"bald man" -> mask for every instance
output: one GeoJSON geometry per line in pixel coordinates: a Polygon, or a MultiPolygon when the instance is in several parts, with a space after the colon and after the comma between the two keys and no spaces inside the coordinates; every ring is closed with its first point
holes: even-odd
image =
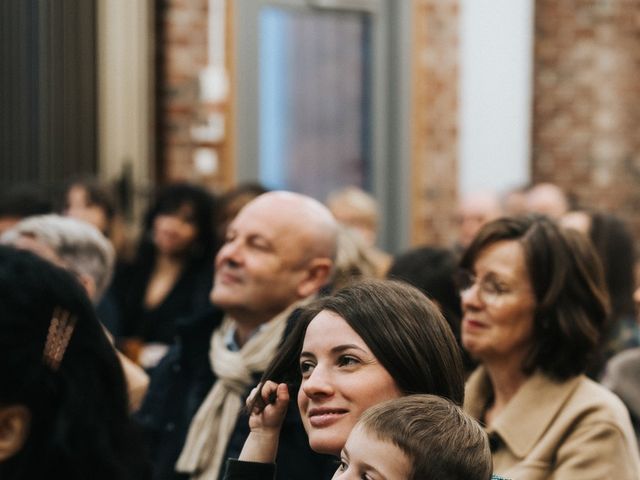
{"type": "Polygon", "coordinates": [[[503,214],[499,196],[494,191],[476,191],[465,194],[459,203],[457,212],[458,236],[456,248],[462,250],[466,249],[472,241],[480,229],[487,223],[499,217],[503,214]]]}
{"type": "MultiPolygon", "coordinates": [[[[216,272],[211,297],[212,303],[224,312],[224,318],[209,321],[209,330],[200,322],[195,322],[153,374],[150,392],[138,416],[148,435],[155,468],[154,479],[180,478],[213,479],[222,478],[226,458],[237,458],[248,433],[248,418],[242,409],[246,397],[275,353],[285,334],[291,315],[296,308],[315,295],[329,282],[335,256],[337,228],[333,215],[321,203],[304,195],[279,191],[263,194],[246,205],[229,225],[224,242],[215,260],[216,272]]],[[[330,460],[311,451],[295,405],[291,404],[285,421],[279,445],[277,479],[322,479],[335,467],[330,460]]]]}
{"type": "Polygon", "coordinates": [[[528,211],[532,213],[536,213],[545,215],[555,220],[557,220],[570,210],[570,203],[565,192],[561,188],[554,184],[550,183],[538,183],[531,188],[528,192],[526,202],[528,211]]]}

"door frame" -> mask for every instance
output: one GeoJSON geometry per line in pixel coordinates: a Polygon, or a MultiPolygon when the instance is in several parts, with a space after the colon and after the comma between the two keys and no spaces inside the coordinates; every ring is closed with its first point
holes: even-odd
{"type": "Polygon", "coordinates": [[[235,169],[238,182],[259,180],[259,14],[261,9],[269,6],[287,8],[308,12],[317,9],[338,11],[343,10],[363,12],[371,15],[371,37],[373,41],[372,64],[371,149],[371,192],[379,203],[381,216],[379,242],[382,247],[392,252],[406,248],[408,244],[410,215],[410,128],[411,12],[412,0],[244,0],[234,3],[233,28],[234,45],[235,115],[235,169]]]}

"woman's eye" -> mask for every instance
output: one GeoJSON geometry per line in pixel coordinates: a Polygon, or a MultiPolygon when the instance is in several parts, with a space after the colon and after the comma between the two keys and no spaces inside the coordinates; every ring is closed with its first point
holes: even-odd
{"type": "Polygon", "coordinates": [[[347,470],[348,469],[348,465],[346,461],[343,459],[341,459],[339,463],[338,470],[338,471],[343,472],[347,470]]]}
{"type": "Polygon", "coordinates": [[[509,290],[505,286],[497,282],[493,281],[488,281],[484,283],[484,288],[487,293],[496,294],[502,294],[507,292],[509,290]]]}
{"type": "Polygon", "coordinates": [[[359,361],[357,358],[350,356],[341,356],[338,361],[339,366],[345,366],[354,365],[359,363],[359,361]]]}
{"type": "Polygon", "coordinates": [[[309,361],[302,361],[304,362],[300,362],[300,371],[303,377],[309,376],[314,367],[313,363],[309,361]]]}

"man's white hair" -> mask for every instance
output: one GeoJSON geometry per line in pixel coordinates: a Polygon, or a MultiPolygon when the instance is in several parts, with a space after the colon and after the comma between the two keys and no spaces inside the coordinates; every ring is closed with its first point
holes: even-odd
{"type": "Polygon", "coordinates": [[[23,236],[29,237],[49,247],[69,269],[77,274],[89,276],[94,282],[96,290],[94,299],[96,303],[103,295],[112,277],[115,260],[115,252],[109,240],[95,227],[87,222],[54,214],[27,217],[0,236],[0,243],[14,245],[23,236]]]}

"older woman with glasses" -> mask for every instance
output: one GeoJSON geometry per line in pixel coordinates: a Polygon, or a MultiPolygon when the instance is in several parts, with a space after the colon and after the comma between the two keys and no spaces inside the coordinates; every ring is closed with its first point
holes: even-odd
{"type": "Polygon", "coordinates": [[[549,219],[534,217],[502,218],[484,226],[464,254],[460,264],[463,269],[459,279],[463,311],[461,335],[463,346],[482,364],[469,379],[466,391],[465,410],[484,424],[490,437],[494,459],[494,471],[498,474],[522,480],[545,479],[569,479],[640,478],[640,460],[628,413],[618,398],[582,374],[597,345],[607,314],[607,297],[600,263],[591,245],[577,233],[562,230],[549,219]]]}

